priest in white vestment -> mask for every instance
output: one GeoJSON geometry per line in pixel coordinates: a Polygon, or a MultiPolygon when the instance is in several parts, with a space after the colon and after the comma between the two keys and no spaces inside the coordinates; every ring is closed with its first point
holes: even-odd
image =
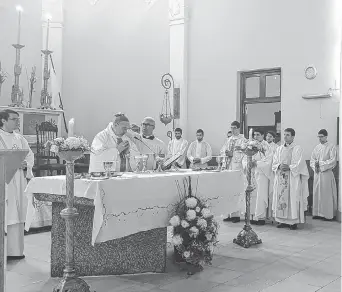
{"type": "Polygon", "coordinates": [[[275,220],[279,223],[278,228],[290,227],[291,231],[297,229],[297,224],[306,222],[304,213],[307,209],[307,199],[309,194],[308,189],[308,183],[309,175],[306,163],[303,157],[303,150],[301,146],[295,144],[294,140],[295,136],[295,131],[291,127],[284,130],[284,144],[277,148],[273,158],[272,169],[275,174],[273,200],[273,204],[272,208],[275,220]]]}
{"type": "MultiPolygon", "coordinates": [[[[250,213],[252,217],[251,224],[261,225],[265,225],[265,220],[267,216],[267,210],[269,202],[268,198],[269,190],[269,184],[271,176],[272,170],[272,151],[269,145],[269,143],[264,140],[264,131],[261,129],[255,129],[254,132],[254,138],[257,142],[259,147],[262,148],[264,153],[259,152],[253,156],[252,161],[251,181],[254,188],[250,195],[250,213]]],[[[247,179],[247,156],[244,156],[242,162],[245,175],[245,182],[246,188],[248,184],[247,179]]]]}
{"type": "MultiPolygon", "coordinates": [[[[274,177],[275,175],[273,171],[271,173],[269,185],[269,200],[267,216],[269,220],[270,219],[274,216],[273,215],[272,209],[273,195],[274,177]]],[[[274,142],[276,137],[276,133],[272,131],[268,131],[266,135],[266,141],[268,142],[272,152],[272,159],[273,161],[274,152],[275,154],[276,150],[279,146],[274,142]]]]}
{"type": "Polygon", "coordinates": [[[5,110],[0,113],[0,149],[8,150],[9,149],[23,149],[29,151],[20,169],[15,174],[10,183],[6,185],[6,217],[5,228],[7,228],[7,259],[12,260],[16,260],[25,258],[24,253],[24,226],[27,210],[27,199],[24,194],[27,183],[27,179],[31,179],[33,177],[32,168],[34,164],[34,155],[30,148],[26,139],[21,134],[14,132],[19,128],[20,124],[19,114],[17,112],[10,110],[5,110]],[[26,175],[26,179],[24,173],[24,168],[27,168],[26,175]]]}
{"type": "Polygon", "coordinates": [[[174,131],[175,135],[175,138],[170,141],[168,145],[168,149],[167,158],[170,158],[176,155],[182,155],[175,161],[174,165],[179,168],[185,168],[186,164],[185,161],[186,157],[186,153],[188,145],[188,141],[183,138],[182,137],[182,129],[177,127],[174,131]]]}
{"type": "Polygon", "coordinates": [[[330,221],[335,217],[337,209],[337,190],[336,183],[332,169],[336,166],[337,156],[336,146],[327,141],[328,133],[324,128],[318,132],[318,136],[320,143],[315,147],[311,156],[310,165],[314,172],[313,195],[313,219],[323,218],[330,221]]]}
{"type": "Polygon", "coordinates": [[[138,154],[137,146],[126,136],[127,130],[131,127],[128,118],[122,112],[114,115],[113,121],[108,124],[107,128],[97,134],[94,139],[91,146],[89,173],[101,172],[105,172],[103,162],[114,162],[113,171],[117,171],[124,172],[129,171],[134,168],[135,164],[134,160],[131,157],[138,154]]]}
{"type": "MultiPolygon", "coordinates": [[[[231,124],[231,128],[232,136],[226,140],[220,151],[220,156],[226,156],[226,168],[229,170],[242,170],[242,165],[243,153],[235,149],[237,146],[240,147],[248,141],[243,134],[240,134],[240,123],[237,121],[233,121],[231,124]]],[[[229,216],[222,221],[228,222],[231,221],[234,223],[240,222],[240,215],[244,212],[245,208],[244,203],[244,198],[245,194],[244,192],[240,194],[239,203],[236,211],[228,215],[229,216]]]]}
{"type": "Polygon", "coordinates": [[[196,141],[193,141],[190,145],[187,152],[187,156],[190,162],[191,162],[191,166],[190,167],[194,169],[203,169],[209,166],[208,165],[207,163],[212,159],[212,150],[210,144],[203,140],[204,136],[204,132],[202,129],[198,129],[196,133],[196,141]]]}
{"type": "Polygon", "coordinates": [[[132,131],[128,131],[126,135],[131,139],[131,141],[135,143],[140,153],[147,156],[147,170],[155,170],[157,166],[156,163],[156,156],[165,157],[167,152],[165,143],[154,135],[155,125],[155,120],[151,117],[145,117],[141,124],[142,128],[141,129],[142,135],[132,131]]]}

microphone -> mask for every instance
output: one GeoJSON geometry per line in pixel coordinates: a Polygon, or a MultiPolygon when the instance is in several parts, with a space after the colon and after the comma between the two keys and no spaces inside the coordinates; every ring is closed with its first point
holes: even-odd
{"type": "Polygon", "coordinates": [[[151,151],[152,151],[152,153],[158,156],[158,154],[153,150],[141,139],[140,139],[136,136],[134,136],[134,140],[135,139],[139,141],[144,145],[151,151]]]}

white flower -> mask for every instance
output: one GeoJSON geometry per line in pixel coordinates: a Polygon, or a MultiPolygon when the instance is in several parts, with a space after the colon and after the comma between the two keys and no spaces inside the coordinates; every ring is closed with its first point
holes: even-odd
{"type": "Polygon", "coordinates": [[[180,225],[180,220],[179,216],[175,215],[177,216],[173,216],[170,220],[169,223],[174,227],[176,227],[180,225]]]}
{"type": "Polygon", "coordinates": [[[58,153],[59,148],[57,147],[59,146],[53,145],[52,145],[50,149],[50,151],[54,153],[58,153]]]}
{"type": "Polygon", "coordinates": [[[203,208],[202,210],[202,214],[204,218],[207,218],[211,216],[210,210],[207,208],[203,208]]]}
{"type": "Polygon", "coordinates": [[[189,227],[189,223],[185,220],[183,220],[181,221],[181,225],[184,229],[185,228],[189,227]]]}
{"type": "Polygon", "coordinates": [[[205,235],[207,240],[210,241],[212,238],[212,234],[208,233],[205,235]]]}
{"type": "Polygon", "coordinates": [[[187,220],[191,221],[195,219],[196,217],[196,212],[193,210],[188,210],[186,214],[187,216],[187,220]]]}
{"type": "Polygon", "coordinates": [[[197,205],[197,199],[193,197],[186,199],[185,203],[188,208],[195,208],[197,205]]]}
{"type": "Polygon", "coordinates": [[[198,213],[201,211],[200,207],[196,207],[195,211],[198,213]]]}
{"type": "Polygon", "coordinates": [[[200,218],[199,220],[198,218],[197,224],[201,229],[205,229],[207,226],[207,221],[204,219],[200,218]]]}
{"type": "Polygon", "coordinates": [[[198,236],[199,232],[198,228],[194,226],[190,228],[190,232],[191,232],[190,236],[193,237],[197,238],[196,237],[198,236]]]}
{"type": "Polygon", "coordinates": [[[183,240],[181,236],[179,235],[174,235],[172,239],[172,242],[174,246],[178,246],[182,244],[183,242],[183,240]]]}
{"type": "Polygon", "coordinates": [[[190,252],[188,251],[184,251],[183,254],[184,258],[189,258],[190,256],[190,252]]]}
{"type": "Polygon", "coordinates": [[[79,138],[75,137],[68,137],[65,141],[65,145],[70,149],[76,149],[80,148],[81,144],[81,142],[79,138]]]}

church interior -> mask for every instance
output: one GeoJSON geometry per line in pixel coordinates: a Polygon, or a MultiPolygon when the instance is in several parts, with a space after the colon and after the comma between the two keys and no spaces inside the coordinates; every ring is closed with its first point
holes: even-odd
{"type": "MultiPolygon", "coordinates": [[[[18,123],[16,133],[26,141],[32,156],[32,165],[17,155],[12,165],[2,152],[19,151],[18,147],[7,147],[0,134],[0,250],[0,291],[27,292],[63,291],[132,292],[138,291],[163,292],[262,292],[300,291],[341,292],[341,175],[339,168],[341,129],[340,125],[342,73],[342,0],[245,0],[69,0],[0,0],[0,115],[1,133],[11,118],[18,123]],[[191,198],[192,191],[212,202],[212,213],[218,224],[211,264],[193,272],[186,255],[177,263],[176,232],[184,223],[172,223],[170,208],[182,190],[191,198]],[[275,201],[278,173],[284,171],[275,164],[276,154],[290,145],[285,134],[289,134],[301,149],[298,165],[284,170],[295,175],[288,180],[289,214],[294,212],[290,197],[299,176],[294,203],[302,208],[300,196],[304,197],[304,217],[287,228],[278,227],[284,223],[276,219],[275,201]],[[26,178],[19,193],[25,199],[23,246],[24,257],[8,260],[9,236],[8,198],[12,189],[4,185],[10,168],[15,179],[20,171],[26,178]],[[317,211],[317,200],[329,200],[316,195],[327,193],[317,178],[325,166],[312,160],[317,147],[329,141],[335,159],[328,171],[333,198],[331,219],[317,211]],[[260,133],[265,144],[269,133],[277,150],[255,150],[260,160],[269,155],[267,172],[257,172],[258,162],[245,148],[245,158],[240,158],[241,170],[234,169],[235,148],[231,148],[229,131],[249,144],[260,133]],[[141,154],[129,157],[117,147],[113,171],[112,151],[98,164],[95,158],[100,135],[115,135],[115,147],[125,144],[141,154]],[[83,155],[67,156],[46,149],[51,141],[61,137],[65,143],[70,138],[81,145],[83,155]],[[257,213],[262,174],[267,180],[267,214],[258,225],[257,213]],[[178,134],[187,142],[182,155],[172,150],[178,134]],[[125,129],[128,139],[122,139],[113,128],[123,122],[131,123],[125,129]],[[148,144],[153,138],[166,147],[165,154],[148,144]],[[248,234],[261,239],[248,246],[240,242],[248,234]],[[102,171],[91,171],[92,165],[100,165],[102,171]],[[232,214],[244,208],[235,222],[232,214]],[[183,168],[177,164],[184,155],[183,168]],[[121,174],[126,172],[133,173],[129,178],[121,174]],[[33,177],[26,176],[32,168],[33,177]],[[197,163],[204,168],[192,168],[197,163]]],[[[279,164],[287,164],[279,153],[279,164]]]]}

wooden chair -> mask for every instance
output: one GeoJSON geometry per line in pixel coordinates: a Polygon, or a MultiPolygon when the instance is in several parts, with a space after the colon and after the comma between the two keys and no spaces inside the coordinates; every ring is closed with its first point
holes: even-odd
{"type": "Polygon", "coordinates": [[[90,154],[85,154],[85,156],[75,161],[75,164],[74,169],[75,173],[88,173],[89,169],[90,159],[90,154]]]}
{"type": "Polygon", "coordinates": [[[37,152],[35,156],[35,165],[33,169],[35,172],[36,176],[40,176],[42,171],[47,171],[48,175],[53,175],[53,172],[56,171],[58,175],[65,174],[65,164],[60,163],[60,158],[54,153],[50,151],[50,149],[45,148],[45,143],[54,139],[57,138],[58,132],[58,127],[53,123],[49,121],[46,121],[36,125],[37,148],[37,152]]]}

